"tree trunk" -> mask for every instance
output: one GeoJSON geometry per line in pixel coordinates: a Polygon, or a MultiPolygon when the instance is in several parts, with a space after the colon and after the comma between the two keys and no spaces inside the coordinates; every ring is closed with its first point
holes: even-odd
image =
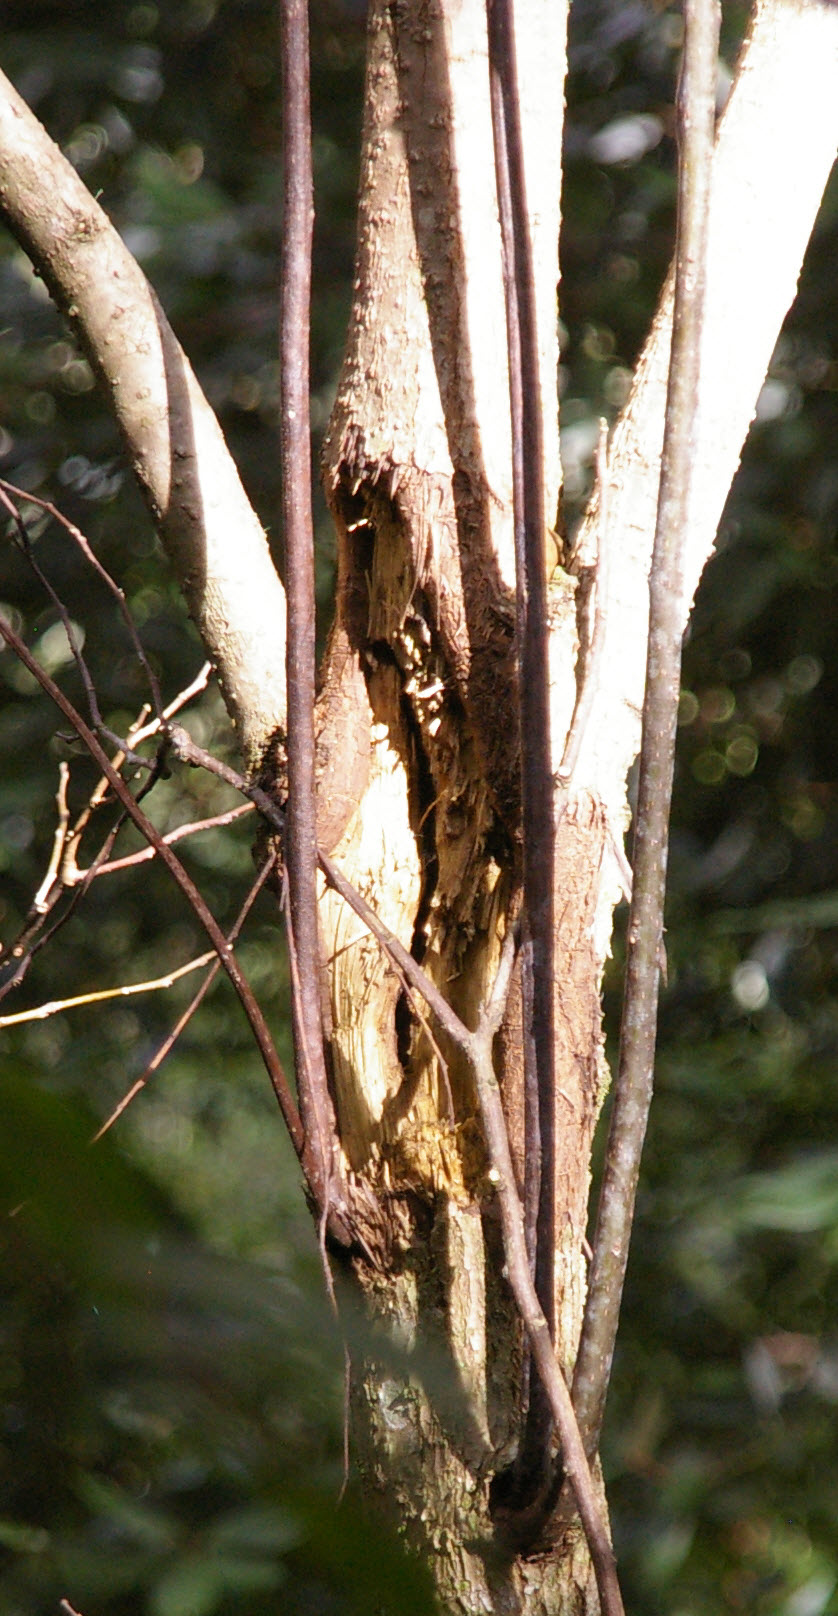
{"type": "MultiPolygon", "coordinates": [[[[521,820],[509,407],[483,0],[424,0],[394,7],[376,0],[371,15],[354,315],[325,453],[325,477],[339,536],[338,600],[320,700],[321,840],[470,1027],[492,978],[521,887],[521,820]]],[[[365,1477],[433,1568],[444,1611],[576,1614],[599,1609],[586,1544],[574,1519],[548,1555],[516,1555],[491,1481],[510,1467],[520,1442],[524,1352],[508,1289],[474,1091],[465,1067],[358,920],[331,891],[320,904],[326,962],[324,999],[340,1131],[348,1169],[375,1191],[386,1213],[376,1263],[358,1270],[373,1309],[417,1360],[416,1378],[368,1363],[355,1386],[356,1444],[365,1477]],[[440,1347],[455,1368],[455,1386],[429,1394],[421,1375],[440,1347]]],[[[560,1363],[572,1369],[581,1321],[591,1138],[605,1088],[599,992],[614,903],[620,894],[627,769],[637,750],[645,659],[648,572],[664,408],[669,296],[667,290],[629,404],[571,574],[557,567],[550,581],[552,761],[557,769],[576,696],[576,660],[590,633],[591,583],[599,549],[626,523],[633,542],[609,564],[607,666],[559,832],[553,873],[557,915],[556,1342],[560,1363]]],[[[565,17],[560,7],[533,2],[519,12],[519,74],[537,298],[549,512],[558,509],[556,290],[565,17]]],[[[717,224],[718,266],[711,264],[711,296],[724,275],[727,320],[763,304],[735,420],[710,399],[704,505],[691,526],[687,582],[690,597],[708,550],[771,347],[764,332],[792,295],[784,284],[755,300],[743,274],[731,296],[731,218],[717,224]]],[[[496,1053],[520,1190],[525,1185],[521,988],[516,982],[496,1053]]],[[[738,170],[760,98],[739,98],[720,141],[719,188],[738,170]]],[[[751,52],[778,58],[776,5],[758,9],[751,52]]]]}
{"type": "MultiPolygon", "coordinates": [[[[483,0],[372,0],[355,304],[347,353],[325,453],[325,476],[339,537],[338,599],[318,703],[320,843],[472,1027],[521,896],[521,822],[514,561],[506,343],[483,0]]],[[[525,1367],[471,1075],[358,919],[331,890],[321,892],[324,1020],[345,1165],[381,1209],[356,1272],[373,1308],[417,1367],[415,1375],[371,1362],[357,1373],[356,1450],[368,1479],[433,1566],[443,1610],[564,1616],[598,1609],[587,1548],[573,1519],[548,1555],[524,1557],[497,1484],[518,1452],[525,1367]]],[[[191,611],[218,671],[248,767],[283,745],[285,596],[216,425],[145,281],[100,209],[12,88],[0,78],[0,208],[93,360],[191,611]]],[[[584,1247],[591,1137],[605,1085],[598,992],[621,877],[627,770],[639,746],[650,570],[672,308],[666,290],[573,562],[550,577],[552,763],[558,769],[589,641],[592,584],[606,615],[606,652],[559,830],[552,880],[556,898],[556,1349],[566,1370],[573,1365],[585,1291],[584,1247]]],[[[685,623],[838,141],[838,8],[812,0],[759,0],[715,154],[701,400],[696,421],[694,504],[685,540],[685,623]]],[[[548,511],[558,509],[556,290],[565,12],[556,0],[523,0],[518,9],[518,64],[538,316],[548,511]]],[[[521,982],[514,983],[495,1055],[519,1185],[525,1187],[521,982]]]]}
{"type": "MultiPolygon", "coordinates": [[[[325,453],[326,480],[339,533],[338,607],[321,697],[321,835],[341,867],[471,1026],[492,979],[522,879],[510,441],[505,325],[483,0],[455,7],[445,1],[408,7],[374,6],[371,18],[355,306],[349,343],[325,453]]],[[[358,1443],[366,1474],[434,1568],[443,1609],[460,1612],[594,1611],[597,1602],[586,1547],[576,1522],[567,1529],[566,1551],[526,1563],[504,1548],[490,1516],[490,1482],[517,1451],[523,1365],[520,1333],[508,1289],[472,1078],[341,899],[324,892],[320,907],[325,946],[331,1059],[341,1136],[350,1170],[373,1186],[386,1208],[387,1246],[380,1269],[361,1271],[371,1304],[415,1355],[420,1376],[429,1350],[442,1346],[456,1368],[456,1384],[431,1399],[420,1382],[368,1364],[357,1389],[358,1443]]],[[[589,799],[568,812],[562,836],[561,1160],[557,1342],[569,1368],[580,1326],[590,1137],[600,1098],[599,979],[590,946],[592,900],[603,856],[604,821],[589,799]]],[[[549,509],[558,503],[556,290],[564,22],[560,7],[531,6],[520,70],[529,98],[523,110],[537,278],[549,509]]],[[[561,741],[574,705],[575,581],[557,571],[550,598],[556,633],[555,701],[561,741]]],[[[498,1041],[499,1069],[521,1185],[524,1177],[520,991],[498,1041]]]]}

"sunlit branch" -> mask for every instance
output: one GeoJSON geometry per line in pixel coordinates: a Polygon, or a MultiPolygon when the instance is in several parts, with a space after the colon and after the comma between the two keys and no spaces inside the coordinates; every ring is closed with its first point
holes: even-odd
{"type": "MultiPolygon", "coordinates": [[[[200,821],[192,821],[177,827],[163,835],[160,839],[167,845],[172,845],[191,836],[226,827],[240,818],[253,812],[253,804],[245,803],[200,821]]],[[[135,852],[99,865],[92,872],[96,878],[118,872],[155,859],[157,855],[155,847],[145,847],[135,852]]],[[[87,876],[89,870],[77,868],[72,876],[64,879],[68,885],[87,876]]]]}
{"type": "MultiPolygon", "coordinates": [[[[34,957],[69,920],[93,881],[108,864],[110,852],[125,821],[124,814],[117,817],[93,861],[86,870],[80,871],[76,864],[76,855],[81,838],[94,813],[108,800],[109,781],[101,776],[71,829],[67,827],[63,813],[65,786],[61,775],[57,797],[58,819],[47,875],[38,889],[23,927],[13,944],[0,952],[0,957],[18,962],[0,987],[0,1000],[22,982],[34,957]],[[51,925],[47,923],[67,891],[73,892],[69,901],[51,925]]],[[[111,761],[114,769],[119,770],[130,753],[130,741],[137,738],[150,710],[145,706],[126,743],[122,743],[111,761]]],[[[153,787],[159,777],[160,757],[151,765],[151,771],[135,800],[140,801],[153,787]]],[[[160,723],[157,719],[145,727],[145,733],[159,731],[160,723]]],[[[171,707],[174,712],[181,703],[177,697],[171,707]]]]}
{"type": "Polygon", "coordinates": [[[123,984],[115,988],[97,990],[60,1000],[51,1001],[21,1012],[0,1016],[0,1029],[28,1022],[45,1020],[56,1014],[87,1005],[167,989],[182,977],[206,965],[217,956],[211,950],[172,970],[161,977],[136,983],[123,984]]]}
{"type": "Polygon", "coordinates": [[[49,943],[59,930],[66,924],[81,902],[96,874],[99,862],[105,862],[124,821],[124,815],[120,815],[109,831],[94,861],[72,891],[68,902],[52,922],[47,924],[70,887],[59,875],[46,893],[42,886],[39,904],[32,907],[21,931],[11,945],[0,952],[0,957],[4,962],[13,960],[17,962],[0,986],[0,1001],[22,982],[36,954],[49,943]]]}
{"type": "Polygon", "coordinates": [[[49,894],[58,878],[59,871],[67,841],[69,825],[69,810],[67,800],[67,791],[69,783],[69,766],[63,760],[59,765],[59,783],[56,793],[56,802],[57,816],[52,848],[46,873],[32,901],[32,909],[39,914],[45,911],[49,894]]]}
{"type": "Polygon", "coordinates": [[[652,1092],[670,807],[680,675],[682,624],[682,560],[685,548],[699,384],[709,197],[713,148],[719,18],[717,0],[685,0],[685,46],[678,100],[679,162],[675,300],[655,539],[650,579],[649,637],[633,859],[633,888],[628,930],[626,974],[618,1070],[589,1279],[589,1290],[574,1380],[574,1401],[588,1454],[596,1451],[607,1393],[628,1254],[640,1160],[652,1092]]]}

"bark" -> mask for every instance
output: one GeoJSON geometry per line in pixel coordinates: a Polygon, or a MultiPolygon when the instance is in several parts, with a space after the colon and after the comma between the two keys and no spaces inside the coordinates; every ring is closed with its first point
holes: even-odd
{"type": "MultiPolygon", "coordinates": [[[[343,824],[330,821],[334,857],[471,1027],[492,977],[521,880],[513,535],[505,323],[493,171],[484,8],[473,0],[465,5],[376,6],[371,15],[355,314],[326,450],[326,476],[340,536],[338,612],[326,674],[321,737],[324,803],[353,767],[336,714],[363,711],[368,741],[365,790],[343,824]]],[[[560,1554],[527,1563],[502,1545],[490,1513],[490,1481],[515,1455],[519,1419],[522,1344],[502,1272],[502,1254],[472,1082],[462,1062],[339,900],[325,893],[320,909],[328,966],[332,1066],[341,1135],[350,1167],[387,1199],[393,1242],[388,1274],[366,1279],[372,1303],[413,1347],[442,1342],[456,1364],[461,1395],[442,1408],[416,1382],[406,1386],[369,1365],[356,1407],[367,1473],[435,1569],[443,1609],[593,1611],[597,1601],[584,1541],[574,1521],[560,1554]]],[[[589,798],[572,804],[562,828],[560,856],[566,877],[560,929],[562,1113],[559,1351],[569,1368],[580,1318],[590,1136],[599,1098],[599,980],[590,967],[590,917],[606,828],[589,798]]],[[[549,510],[557,508],[556,310],[560,130],[555,117],[563,74],[564,20],[558,7],[529,9],[523,114],[536,265],[549,510]]],[[[556,703],[566,730],[574,702],[575,584],[559,573],[549,594],[556,633],[556,703]]],[[[500,1076],[510,1117],[523,1114],[520,1020],[512,1009],[499,1044],[500,1076]]],[[[521,1124],[514,1142],[523,1181],[521,1124]]]]}

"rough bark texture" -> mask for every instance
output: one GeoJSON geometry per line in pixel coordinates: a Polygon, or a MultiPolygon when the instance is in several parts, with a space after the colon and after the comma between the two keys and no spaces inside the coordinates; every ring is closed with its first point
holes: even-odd
{"type": "MultiPolygon", "coordinates": [[[[321,737],[323,825],[336,860],[471,1026],[492,976],[520,884],[520,804],[510,452],[503,301],[493,175],[484,10],[478,2],[456,7],[434,1],[409,7],[377,5],[371,16],[355,313],[325,456],[326,479],[339,533],[338,611],[324,676],[321,737]],[[362,786],[354,801],[340,786],[351,776],[362,786]]],[[[561,1554],[525,1562],[503,1547],[490,1513],[489,1483],[515,1456],[520,1420],[521,1340],[508,1290],[472,1082],[463,1064],[342,902],[326,892],[321,899],[332,1068],[341,1134],[349,1168],[376,1187],[391,1212],[390,1272],[363,1276],[373,1307],[415,1352],[420,1372],[434,1346],[455,1366],[455,1384],[440,1394],[369,1365],[357,1390],[358,1445],[369,1481],[432,1564],[446,1611],[587,1612],[597,1607],[586,1547],[574,1523],[561,1554]]],[[[590,925],[603,850],[604,822],[591,798],[571,803],[561,831],[559,1176],[564,1212],[559,1244],[559,1351],[570,1365],[580,1322],[590,1137],[600,1097],[598,971],[592,966],[590,925]]],[[[530,178],[542,205],[534,219],[551,510],[559,498],[555,385],[559,135],[555,115],[563,58],[562,20],[555,7],[533,6],[527,25],[541,57],[524,120],[532,145],[544,153],[548,172],[530,178]]],[[[563,729],[573,708],[576,636],[575,583],[557,572],[550,596],[557,634],[556,701],[563,729]]],[[[498,1049],[498,1066],[523,1182],[520,1004],[513,998],[498,1049]]]]}

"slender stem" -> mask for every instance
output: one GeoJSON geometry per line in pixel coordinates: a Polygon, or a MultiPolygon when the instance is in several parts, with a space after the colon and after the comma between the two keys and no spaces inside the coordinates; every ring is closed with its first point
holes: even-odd
{"type": "MultiPolygon", "coordinates": [[[[148,681],[155,713],[161,722],[163,717],[163,704],[158,680],[147,658],[123,591],[100,561],[83,532],[64,515],[56,505],[5,480],[0,480],[0,493],[31,504],[47,512],[69,535],[114,598],[130,638],[135,653],[148,681]]],[[[49,592],[66,622],[64,609],[36,564],[25,523],[19,511],[12,505],[12,512],[26,554],[37,575],[49,592]]],[[[76,652],[70,639],[71,648],[76,652]]]]}
{"type": "MultiPolygon", "coordinates": [[[[525,957],[532,974],[524,997],[531,1005],[531,1027],[525,1029],[525,1062],[536,1067],[527,1088],[537,1092],[537,1131],[533,1117],[527,1144],[528,1157],[538,1151],[538,1206],[536,1224],[535,1279],[537,1292],[552,1333],[555,1316],[555,1182],[554,889],[555,837],[550,735],[543,429],[534,271],[527,202],[512,0],[487,0],[491,101],[507,327],[516,568],[525,915],[531,946],[525,957]]],[[[551,1422],[535,1386],[531,1386],[525,1447],[535,1486],[546,1466],[551,1422]]]]}
{"type": "Polygon", "coordinates": [[[619,1063],[589,1280],[589,1292],[574,1380],[574,1402],[588,1455],[597,1449],[606,1398],[628,1254],[640,1162],[652,1093],[670,808],[681,659],[682,557],[688,519],[701,348],[708,205],[712,166],[719,17],[717,0],[685,0],[685,46],[678,100],[679,171],[675,301],[656,527],[650,584],[649,638],[633,860],[634,868],[619,1063]]]}
{"type": "MultiPolygon", "coordinates": [[[[93,1137],[91,1144],[97,1143],[123,1114],[138,1093],[146,1087],[150,1079],[163,1063],[207,995],[222,967],[217,953],[206,957],[213,962],[193,997],[144,1069],[93,1137]]],[[[272,853],[263,863],[262,867],[248,893],[231,930],[226,936],[230,948],[234,947],[248,914],[275,864],[275,857],[272,853]]],[[[196,961],[181,970],[194,968],[196,961]]]]}
{"type": "Polygon", "coordinates": [[[289,902],[288,917],[297,977],[292,999],[292,1021],[300,1112],[307,1143],[317,1158],[326,1193],[338,1163],[338,1138],[324,1059],[321,1008],[321,958],[317,921],[317,855],[314,722],[316,633],[309,390],[309,358],[313,184],[310,121],[308,0],[281,0],[284,193],[281,269],[280,350],[280,436],[288,625],[286,660],[288,776],[286,863],[289,902]]]}
{"type": "Polygon", "coordinates": [[[602,1616],[623,1616],[623,1606],[607,1524],[597,1496],[566,1380],[557,1361],[546,1319],[532,1279],[527,1250],[523,1212],[516,1184],[501,1098],[493,1066],[492,1045],[498,1018],[484,1012],[476,1033],[470,1034],[464,1047],[472,1065],[488,1152],[500,1209],[507,1274],[528,1338],[531,1351],[561,1443],[563,1469],[572,1489],[586,1535],[597,1582],[602,1616]]]}

